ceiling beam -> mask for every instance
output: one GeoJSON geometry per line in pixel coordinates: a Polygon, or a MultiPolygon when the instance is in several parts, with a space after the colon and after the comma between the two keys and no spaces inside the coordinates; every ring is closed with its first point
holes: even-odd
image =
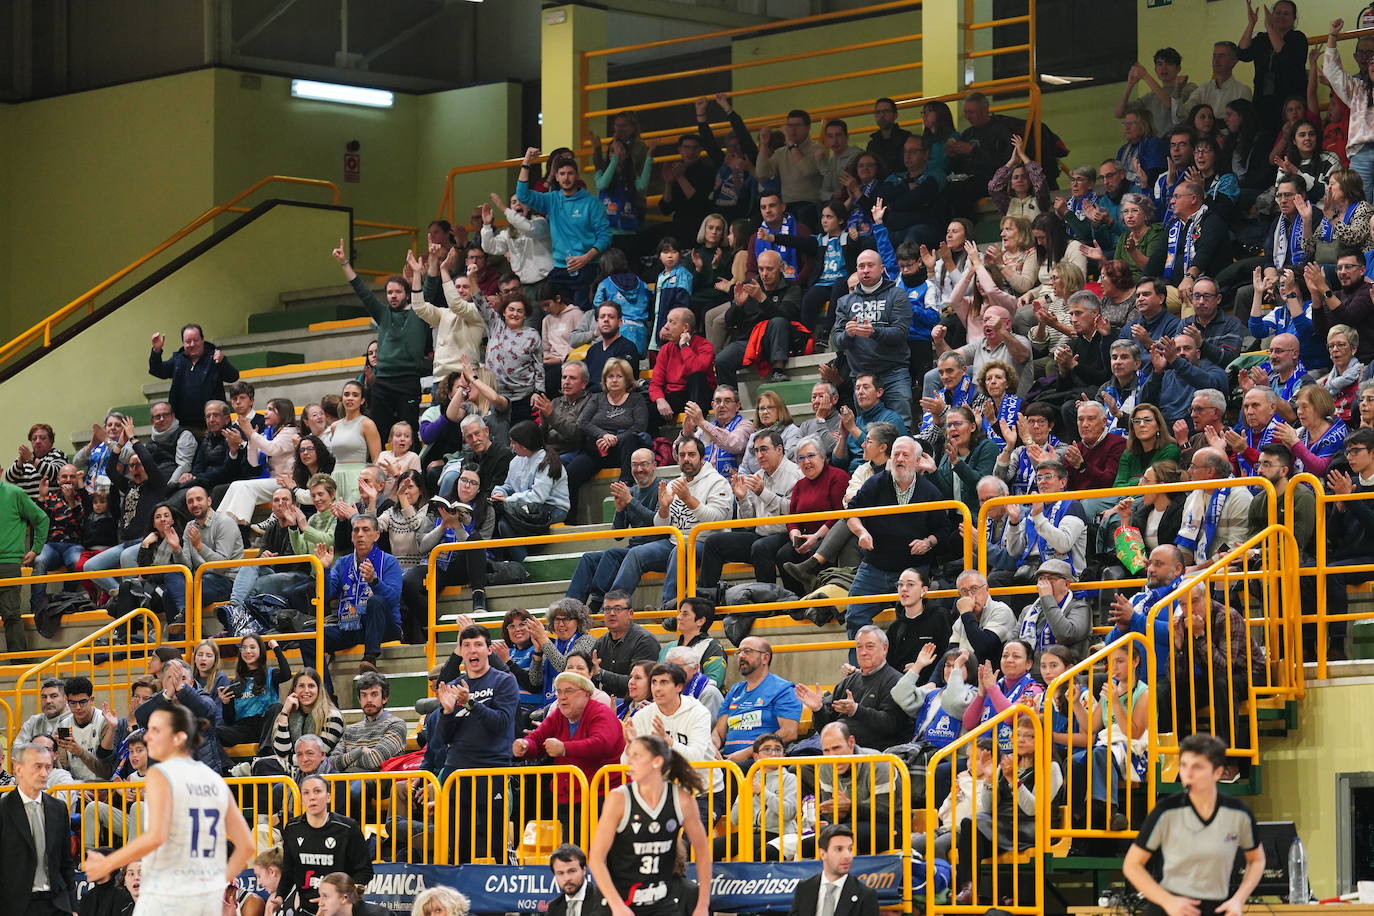
{"type": "Polygon", "coordinates": [[[452,6],[461,0],[445,0],[430,14],[417,22],[411,24],[390,39],[384,42],[362,56],[360,63],[363,68],[368,68],[373,61],[402,44],[415,35],[428,28],[452,6]]]}
{"type": "Polygon", "coordinates": [[[236,38],[233,43],[233,49],[236,53],[265,30],[296,3],[296,0],[282,0],[260,20],[246,31],[243,35],[236,38]]]}

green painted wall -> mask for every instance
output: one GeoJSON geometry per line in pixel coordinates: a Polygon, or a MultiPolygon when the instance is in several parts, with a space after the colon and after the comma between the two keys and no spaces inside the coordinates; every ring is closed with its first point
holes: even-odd
{"type": "Polygon", "coordinates": [[[69,450],[72,434],[101,418],[107,409],[141,400],[141,387],[153,380],[147,373],[147,342],[153,331],[161,331],[174,341],[181,325],[192,320],[203,324],[210,340],[244,333],[247,315],[274,308],[280,291],[338,283],[337,265],[327,257],[318,257],[320,247],[346,230],[347,215],[338,211],[277,207],[62,347],[0,385],[0,402],[11,406],[0,413],[0,442],[21,442],[30,423],[42,420],[54,424],[59,445],[69,450]]]}

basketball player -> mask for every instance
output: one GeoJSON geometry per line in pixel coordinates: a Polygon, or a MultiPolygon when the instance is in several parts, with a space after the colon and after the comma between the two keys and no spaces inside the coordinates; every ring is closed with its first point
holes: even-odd
{"type": "Polygon", "coordinates": [[[140,836],[109,855],[88,852],[85,869],[88,880],[99,881],[123,865],[142,859],[142,883],[133,916],[222,916],[224,891],[243,870],[253,849],[253,837],[223,778],[191,756],[199,743],[198,722],[186,707],[175,704],[152,713],[145,733],[149,755],[160,762],[149,769],[145,787],[147,828],[140,836]],[[233,843],[233,856],[228,854],[228,844],[233,843]]]}
{"type": "Polygon", "coordinates": [[[588,854],[590,870],[612,916],[668,916],[684,911],[683,886],[676,873],[679,837],[684,830],[695,854],[698,892],[692,916],[708,916],[710,910],[711,850],[694,797],[704,786],[686,758],[677,754],[658,735],[646,735],[635,738],[627,747],[626,760],[630,782],[609,793],[588,854]]]}

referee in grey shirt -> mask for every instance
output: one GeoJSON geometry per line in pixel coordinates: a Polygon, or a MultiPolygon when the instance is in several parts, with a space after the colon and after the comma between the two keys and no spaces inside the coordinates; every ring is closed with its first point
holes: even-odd
{"type": "Polygon", "coordinates": [[[1211,734],[1197,733],[1180,742],[1179,778],[1186,791],[1168,796],[1153,808],[1127,853],[1121,870],[1130,883],[1150,902],[1149,916],[1241,916],[1245,902],[1256,887],[1264,870],[1265,856],[1257,838],[1253,813],[1242,801],[1218,792],[1218,786],[1226,761],[1226,744],[1211,734]],[[1244,851],[1246,867],[1239,886],[1234,893],[1227,893],[1237,849],[1244,851]],[[1162,859],[1161,878],[1157,882],[1146,866],[1157,853],[1162,859]]]}

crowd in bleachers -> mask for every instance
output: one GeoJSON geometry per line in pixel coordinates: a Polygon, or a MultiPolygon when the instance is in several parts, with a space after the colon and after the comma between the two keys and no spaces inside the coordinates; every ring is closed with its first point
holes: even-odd
{"type": "MultiPolygon", "coordinates": [[[[945,102],[925,104],[921,132],[904,130],[892,99],[876,100],[873,131],[861,148],[842,119],[816,125],[802,108],[753,136],[725,95],[695,103],[697,126],[658,169],[630,111],[615,116],[609,141],[592,136],[589,173],[570,149],[526,153],[513,195],[493,194],[465,228],[439,221],[379,296],[355,271],[343,240],[332,253],[377,329],[358,379],[306,407],[259,394],[193,323],[172,355],[154,334],[148,371],[172,383],[146,434],[112,411],[68,461],[49,418],[34,425],[0,488],[0,575],[110,569],[276,556],[317,556],[326,568],[325,653],[362,646],[358,720],[344,725],[327,660],[306,641],[296,669],[271,636],[313,626],[313,577],[305,564],[207,571],[200,593],[238,645],[200,644],[186,660],[160,651],[122,718],[91,707],[89,681],[43,684],[42,711],[24,723],[17,743],[48,739],[70,780],[135,778],[148,765],[137,732],[157,703],[180,701],[217,725],[199,756],[216,770],[291,775],[374,772],[407,751],[406,725],[387,709],[386,642],[423,643],[430,623],[427,573],[484,613],[489,587],[524,580],[528,548],[445,549],[449,545],[533,535],[576,520],[598,474],[610,470],[614,530],[761,518],[696,541],[697,593],[678,600],[676,539],[645,533],[581,556],[564,596],[542,613],[506,612],[498,639],[464,615],[452,657],[432,671],[421,764],[436,775],[543,759],[593,772],[621,760],[628,737],[664,732],[688,759],[750,761],[784,753],[900,753],[918,773],[935,752],[1010,705],[1042,698],[1047,683],[1095,649],[1093,623],[1111,625],[1105,643],[1155,626],[1157,658],[1124,644],[1100,685],[1078,684],[1057,708],[1053,772],[1034,770],[1034,734],[1005,724],[968,770],[936,772],[943,848],[992,842],[989,825],[965,818],[951,788],[989,780],[1057,796],[1073,767],[1085,822],[1127,826],[1116,796],[1146,778],[1144,710],[1155,705],[1161,728],[1192,732],[1196,711],[1265,678],[1263,648],[1218,639],[1244,630],[1237,611],[1200,586],[1151,624],[1149,609],[1196,571],[1267,527],[1269,490],[1259,486],[1048,501],[1038,495],[1243,477],[1267,479],[1306,566],[1315,563],[1316,498],[1292,476],[1313,472],[1336,494],[1374,491],[1374,207],[1374,38],[1358,42],[1358,74],[1344,73],[1335,39],[1309,53],[1291,1],[1280,0],[1235,43],[1217,42],[1205,84],[1187,83],[1173,48],[1133,66],[1118,109],[1123,141],[1114,158],[1061,170],[1062,143],[968,94],[960,130],[945,102]],[[772,672],[773,647],[751,631],[761,611],[724,617],[735,668],[711,630],[719,606],[810,600],[792,615],[824,626],[839,616],[855,647],[832,689],[790,683],[772,672]],[[662,593],[647,609],[676,611],[664,646],[634,618],[645,573],[663,573],[662,593]],[[792,417],[787,392],[799,356],[825,355],[803,420],[792,417]],[[1139,575],[1147,585],[1088,603],[1071,584],[1139,575]],[[966,540],[985,531],[988,574],[965,568],[966,540]],[[939,503],[939,510],[854,516],[855,510],[939,503]],[[829,511],[825,521],[773,522],[771,516],[829,511]],[[1231,75],[1237,61],[1255,62],[1254,88],[1231,75]],[[749,564],[747,582],[725,582],[727,563],[749,564]],[[234,764],[225,748],[254,744],[253,759],[234,764]],[[998,586],[1034,586],[1034,593],[992,598],[998,586]],[[957,589],[957,599],[927,600],[930,589],[957,589]],[[658,221],[646,203],[658,177],[658,221]],[[1322,117],[1317,85],[1332,88],[1322,117]]],[[[115,614],[146,605],[183,634],[187,597],[179,574],[91,578],[88,599],[115,614]]],[[[1329,567],[1374,562],[1374,517],[1361,501],[1326,506],[1329,567]]],[[[812,833],[838,805],[867,805],[882,768],[853,768],[813,787],[812,833]]],[[[755,830],[774,856],[814,853],[815,841],[720,808],[732,830],[755,830]]],[[[18,588],[2,595],[9,651],[28,651],[18,588]]],[[[29,605],[41,629],[74,605],[36,584],[29,605]]],[[[484,821],[504,823],[510,811],[496,785],[473,785],[484,821]]],[[[1358,573],[1329,577],[1328,610],[1343,610],[1358,573]]],[[[857,830],[860,853],[895,847],[892,830],[857,830]]],[[[549,803],[569,823],[571,782],[552,782],[549,803]]],[[[1225,715],[1207,723],[1234,748],[1247,738],[1225,715]]],[[[1329,624],[1329,658],[1344,652],[1345,624],[1329,624]]],[[[109,811],[86,805],[82,818],[113,827],[109,811]]],[[[860,822],[888,824],[887,811],[863,810],[860,822]]]]}

